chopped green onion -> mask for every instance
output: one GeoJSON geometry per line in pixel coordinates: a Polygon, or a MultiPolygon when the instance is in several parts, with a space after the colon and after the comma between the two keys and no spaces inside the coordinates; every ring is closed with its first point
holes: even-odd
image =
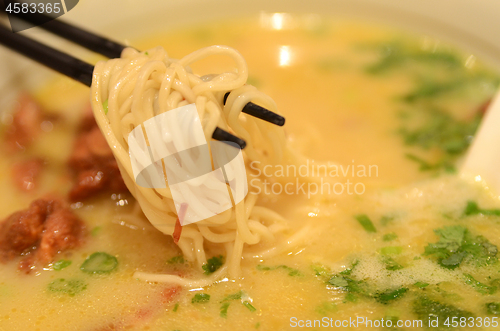
{"type": "Polygon", "coordinates": [[[485,215],[500,216],[500,209],[480,209],[477,203],[473,201],[468,201],[464,213],[467,216],[480,214],[485,215]]]}
{"type": "Polygon", "coordinates": [[[368,232],[369,232],[373,233],[377,231],[371,220],[369,219],[367,215],[363,214],[362,214],[354,216],[356,219],[364,229],[368,232]]]}
{"type": "Polygon", "coordinates": [[[490,302],[492,303],[487,303],[486,306],[488,314],[495,315],[500,315],[500,303],[490,302]]]}
{"type": "Polygon", "coordinates": [[[118,260],[115,257],[104,252],[96,252],[89,256],[84,262],[81,266],[80,269],[84,272],[92,274],[105,274],[110,272],[116,268],[118,264],[118,260]]]}
{"type": "Polygon", "coordinates": [[[226,302],[222,304],[220,310],[220,317],[225,318],[227,318],[227,314],[228,308],[230,304],[230,302],[226,302]]]}
{"type": "Polygon", "coordinates": [[[68,260],[61,259],[53,264],[53,269],[58,271],[63,269],[71,265],[72,261],[68,260]]]}
{"type": "Polygon", "coordinates": [[[108,111],[108,99],[104,101],[103,104],[104,113],[107,115],[108,111]]]}
{"type": "Polygon", "coordinates": [[[69,295],[69,296],[73,296],[78,293],[86,289],[87,285],[81,280],[77,279],[66,279],[60,278],[55,280],[48,285],[48,289],[53,292],[57,292],[69,295]]]}
{"type": "Polygon", "coordinates": [[[405,268],[400,264],[390,257],[387,257],[383,259],[383,263],[384,262],[386,266],[386,270],[388,270],[392,271],[399,270],[405,268]]]}
{"type": "Polygon", "coordinates": [[[208,262],[202,266],[203,269],[205,274],[208,275],[213,273],[219,269],[224,263],[224,257],[221,255],[210,258],[206,261],[208,262]]]}
{"type": "Polygon", "coordinates": [[[390,290],[377,295],[377,299],[380,303],[387,304],[391,301],[402,297],[409,289],[403,287],[396,290],[390,290]]]}
{"type": "Polygon", "coordinates": [[[205,293],[197,293],[199,294],[195,294],[195,295],[192,299],[192,303],[204,303],[209,301],[210,299],[210,295],[205,293]]]}
{"type": "Polygon", "coordinates": [[[256,311],[256,309],[250,302],[246,301],[245,302],[244,300],[243,305],[247,308],[252,312],[256,311]]]}
{"type": "Polygon", "coordinates": [[[433,330],[441,330],[448,329],[445,324],[446,321],[455,318],[458,320],[466,319],[473,316],[473,314],[469,312],[456,307],[452,305],[447,304],[427,298],[426,296],[422,296],[413,302],[413,311],[417,318],[425,323],[431,319],[437,321],[436,326],[433,330]]]}
{"type": "Polygon", "coordinates": [[[342,275],[350,275],[356,266],[359,264],[359,260],[355,260],[352,264],[350,268],[347,268],[339,273],[342,275]]]}
{"type": "Polygon", "coordinates": [[[302,276],[302,273],[298,270],[285,265],[281,265],[270,267],[271,266],[257,265],[256,268],[257,270],[264,271],[269,271],[279,269],[283,269],[287,271],[289,276],[302,276]]]}
{"type": "Polygon", "coordinates": [[[429,284],[424,282],[416,282],[414,285],[420,288],[424,288],[428,286],[429,286],[429,284]]]}
{"type": "Polygon", "coordinates": [[[478,292],[484,295],[485,294],[493,294],[497,291],[497,287],[495,286],[489,286],[478,281],[471,275],[469,274],[464,274],[465,279],[465,283],[471,286],[478,292]]]}
{"type": "Polygon", "coordinates": [[[388,247],[383,247],[380,249],[380,253],[383,255],[397,255],[402,253],[403,249],[402,247],[398,246],[386,246],[388,247]]]}
{"type": "Polygon", "coordinates": [[[177,256],[170,258],[167,262],[167,264],[184,264],[185,262],[185,261],[182,255],[178,256],[177,256]]]}
{"type": "Polygon", "coordinates": [[[344,277],[340,276],[332,276],[328,282],[330,284],[336,287],[347,287],[349,284],[347,280],[344,277]]]}
{"type": "Polygon", "coordinates": [[[244,292],[242,291],[237,292],[237,293],[226,296],[222,301],[223,302],[234,300],[241,300],[241,299],[244,294],[244,292]]]}

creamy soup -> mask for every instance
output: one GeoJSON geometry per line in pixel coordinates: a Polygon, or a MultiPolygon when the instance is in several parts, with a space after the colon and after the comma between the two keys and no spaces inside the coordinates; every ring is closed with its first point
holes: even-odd
{"type": "MultiPolygon", "coordinates": [[[[189,289],[162,283],[145,282],[132,276],[137,271],[198,276],[171,239],[150,226],[144,216],[139,223],[128,217],[138,207],[129,193],[100,193],[73,203],[68,207],[86,226],[83,243],[58,253],[44,266],[19,271],[20,256],[0,264],[0,330],[286,330],[300,327],[325,328],[410,330],[417,329],[498,329],[500,310],[500,265],[497,258],[497,247],[500,243],[500,203],[494,193],[456,177],[456,166],[470,142],[487,104],[498,86],[500,76],[481,63],[472,53],[459,51],[429,36],[417,36],[379,27],[324,18],[286,16],[287,25],[280,28],[272,24],[272,15],[207,25],[165,33],[134,42],[138,50],[163,45],[172,57],[179,58],[202,47],[219,44],[235,47],[249,63],[249,82],[272,97],[286,118],[285,130],[292,147],[306,157],[307,167],[272,166],[262,171],[249,171],[250,195],[261,189],[258,203],[280,213],[290,224],[289,236],[307,226],[307,237],[269,258],[244,257],[240,279],[225,279],[210,286],[189,289]]],[[[83,115],[88,109],[88,89],[59,76],[33,95],[45,111],[40,134],[24,151],[13,152],[3,147],[0,160],[1,218],[28,207],[32,201],[49,193],[65,197],[73,186],[73,170],[67,165],[83,115]],[[16,185],[13,169],[34,158],[44,159],[37,174],[24,176],[24,186],[16,185]]],[[[228,67],[214,58],[192,68],[199,75],[222,71],[228,67]]],[[[225,258],[215,249],[208,251],[207,275],[217,269],[225,258]]],[[[13,116],[4,116],[3,133],[8,132],[13,116]]]]}

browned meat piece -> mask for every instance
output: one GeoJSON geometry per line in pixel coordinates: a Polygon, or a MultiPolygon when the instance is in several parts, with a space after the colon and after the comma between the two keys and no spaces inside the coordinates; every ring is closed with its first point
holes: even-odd
{"type": "Polygon", "coordinates": [[[70,157],[69,162],[70,167],[75,170],[88,170],[100,164],[105,164],[109,162],[116,163],[113,154],[106,141],[96,124],[95,127],[88,131],[82,132],[75,140],[73,152],[70,157]]]}
{"type": "Polygon", "coordinates": [[[36,181],[42,169],[44,162],[41,158],[34,158],[28,160],[22,161],[13,165],[12,172],[12,177],[15,185],[21,190],[26,191],[30,191],[36,188],[36,181]]]}
{"type": "Polygon", "coordinates": [[[44,232],[41,238],[40,244],[36,253],[37,260],[43,264],[49,263],[58,252],[78,247],[82,242],[85,229],[83,222],[70,210],[66,208],[60,208],[53,211],[46,219],[44,232]]]}
{"type": "Polygon", "coordinates": [[[75,184],[69,194],[70,201],[80,201],[88,198],[96,194],[106,191],[116,193],[127,192],[126,188],[111,150],[93,118],[89,119],[89,115],[86,115],[82,121],[81,131],[74,144],[73,152],[68,161],[69,165],[75,174],[75,184]]]}
{"type": "Polygon", "coordinates": [[[37,104],[33,98],[27,94],[22,94],[18,100],[18,105],[13,114],[13,121],[7,130],[5,139],[7,146],[8,152],[14,152],[17,150],[23,150],[31,144],[41,131],[40,125],[43,120],[42,108],[37,104]]]}
{"type": "Polygon", "coordinates": [[[97,126],[93,113],[90,103],[88,105],[79,124],[79,130],[83,132],[84,131],[89,131],[95,127],[97,126]]]}
{"type": "Polygon", "coordinates": [[[97,193],[104,189],[103,185],[105,181],[103,179],[103,172],[96,170],[84,170],[78,174],[76,184],[73,188],[70,193],[70,199],[74,201],[75,200],[83,199],[88,196],[92,195],[93,193],[97,193]]]}
{"type": "Polygon", "coordinates": [[[24,255],[25,257],[19,264],[19,268],[28,272],[33,269],[34,265],[39,264],[45,265],[53,260],[54,256],[59,252],[69,249],[78,247],[82,242],[86,232],[84,224],[71,210],[64,205],[62,201],[55,199],[38,199],[31,203],[28,209],[14,213],[0,224],[0,260],[4,262],[11,260],[18,256],[24,255]]]}
{"type": "Polygon", "coordinates": [[[44,223],[48,212],[49,206],[47,200],[35,200],[27,210],[15,212],[0,224],[0,253],[3,261],[9,260],[29,249],[36,245],[39,240],[44,229],[44,223]]]}

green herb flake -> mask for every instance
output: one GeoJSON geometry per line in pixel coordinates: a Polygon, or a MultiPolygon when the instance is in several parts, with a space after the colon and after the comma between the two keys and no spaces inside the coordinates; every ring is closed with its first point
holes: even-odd
{"type": "Polygon", "coordinates": [[[334,275],[326,282],[329,284],[333,286],[341,289],[348,292],[357,293],[365,295],[368,295],[368,293],[365,289],[364,286],[364,282],[355,280],[349,277],[341,275],[334,275]]]}
{"type": "Polygon", "coordinates": [[[410,289],[403,287],[395,290],[390,290],[380,293],[375,296],[377,300],[378,301],[383,304],[387,304],[392,301],[400,298],[410,289]]]}
{"type": "Polygon", "coordinates": [[[358,214],[360,215],[356,215],[355,218],[365,230],[366,231],[370,233],[374,233],[377,231],[375,227],[372,222],[367,215],[363,214],[358,214]]]}
{"type": "Polygon", "coordinates": [[[340,276],[334,276],[327,282],[330,284],[336,287],[347,287],[349,284],[347,280],[344,277],[340,276]]]}
{"type": "Polygon", "coordinates": [[[346,295],[344,300],[343,303],[350,302],[357,302],[358,300],[358,295],[357,297],[354,293],[348,292],[346,295]]]}
{"type": "Polygon", "coordinates": [[[327,279],[330,277],[330,270],[325,267],[325,266],[317,264],[315,264],[311,266],[316,276],[327,279]]]}
{"type": "Polygon", "coordinates": [[[450,269],[453,269],[457,267],[463,260],[467,254],[466,252],[456,252],[458,253],[451,254],[448,258],[444,259],[443,258],[440,262],[441,265],[450,269]]]}
{"type": "Polygon", "coordinates": [[[386,246],[388,247],[383,247],[380,249],[380,253],[383,255],[398,255],[402,253],[403,249],[402,247],[398,246],[386,246]]]}
{"type": "Polygon", "coordinates": [[[419,288],[424,288],[430,285],[430,284],[423,282],[417,282],[413,285],[419,288]]]}
{"type": "Polygon", "coordinates": [[[493,294],[497,291],[497,287],[495,286],[489,286],[478,281],[471,275],[469,274],[464,274],[465,279],[465,283],[471,286],[479,293],[484,294],[482,295],[489,294],[493,294]]]}
{"type": "Polygon", "coordinates": [[[356,260],[352,263],[351,267],[348,268],[340,272],[341,275],[350,275],[356,266],[359,264],[359,260],[356,260]]]}
{"type": "Polygon", "coordinates": [[[63,269],[71,265],[72,261],[63,259],[60,260],[54,263],[52,267],[53,269],[58,271],[63,269]]]}
{"type": "Polygon", "coordinates": [[[237,293],[226,296],[222,301],[223,302],[235,300],[241,300],[241,299],[244,294],[244,292],[242,291],[237,292],[237,293]]]}
{"type": "Polygon", "coordinates": [[[205,293],[197,293],[199,294],[195,294],[191,301],[193,304],[198,303],[205,303],[209,301],[210,299],[210,295],[205,293]]]}
{"type": "Polygon", "coordinates": [[[422,171],[431,171],[443,169],[446,173],[452,174],[456,173],[456,169],[452,162],[445,158],[436,163],[431,163],[413,154],[409,153],[408,152],[405,156],[405,157],[419,164],[420,165],[419,170],[422,171]]]}
{"type": "Polygon", "coordinates": [[[256,308],[248,301],[244,301],[242,304],[249,310],[252,312],[256,311],[256,308]]]}
{"type": "Polygon", "coordinates": [[[415,314],[419,319],[423,321],[423,326],[427,328],[431,327],[428,323],[433,321],[437,321],[438,326],[438,330],[444,329],[447,327],[444,324],[447,319],[451,320],[453,318],[457,319],[473,317],[473,314],[469,312],[456,307],[451,305],[446,304],[430,299],[425,296],[421,296],[413,302],[413,310],[415,314]]]}
{"type": "MultiPolygon", "coordinates": [[[[450,69],[457,69],[461,67],[462,60],[454,53],[444,50],[436,50],[428,51],[420,49],[415,49],[400,41],[394,41],[384,45],[381,47],[377,45],[375,49],[380,52],[380,58],[378,62],[372,64],[366,68],[366,71],[371,74],[382,74],[403,67],[413,66],[417,65],[420,68],[431,68],[435,70],[436,67],[442,67],[450,69]]],[[[374,46],[369,48],[374,49],[374,46]]]]}
{"type": "Polygon", "coordinates": [[[435,232],[440,238],[437,243],[430,243],[425,247],[424,256],[432,255],[436,257],[440,265],[449,269],[454,269],[460,265],[467,256],[471,257],[470,261],[478,266],[488,265],[497,261],[497,254],[498,250],[496,246],[490,243],[487,239],[482,236],[474,236],[463,226],[455,225],[457,226],[450,226],[435,230],[435,232]]]}
{"type": "Polygon", "coordinates": [[[107,116],[108,110],[108,99],[104,101],[102,105],[103,105],[104,112],[107,116]]]}
{"type": "Polygon", "coordinates": [[[464,86],[465,85],[463,81],[452,81],[444,82],[428,80],[421,80],[413,91],[406,94],[402,96],[402,100],[408,103],[413,103],[420,100],[432,98],[455,90],[464,86]]]}
{"type": "Polygon", "coordinates": [[[173,312],[177,312],[179,307],[179,303],[176,303],[173,308],[172,311],[173,312]]]}
{"type": "Polygon", "coordinates": [[[118,260],[113,256],[104,252],[96,252],[89,256],[83,263],[80,268],[84,272],[91,274],[105,274],[109,273],[115,269],[118,265],[118,260]]]}
{"type": "Polygon", "coordinates": [[[476,202],[472,201],[468,201],[466,207],[464,211],[464,215],[466,216],[477,215],[479,214],[487,216],[500,216],[500,209],[481,209],[476,202]]]}
{"type": "Polygon", "coordinates": [[[213,273],[219,269],[224,263],[224,257],[221,255],[210,258],[206,261],[208,262],[202,266],[203,269],[205,274],[208,275],[213,273]]]}
{"type": "Polygon", "coordinates": [[[167,264],[184,264],[185,262],[184,258],[181,254],[180,256],[175,256],[167,260],[167,264]]]}
{"type": "Polygon", "coordinates": [[[383,260],[383,262],[385,265],[386,270],[394,271],[397,270],[403,269],[404,267],[393,259],[394,258],[389,257],[385,257],[383,260]]]}
{"type": "Polygon", "coordinates": [[[81,280],[77,279],[68,279],[60,278],[55,280],[48,285],[48,290],[52,292],[62,293],[70,296],[74,296],[78,293],[86,289],[87,285],[81,280]]]}
{"type": "Polygon", "coordinates": [[[220,317],[225,318],[227,318],[227,314],[230,303],[228,302],[226,302],[222,304],[220,308],[220,317]]]}
{"type": "Polygon", "coordinates": [[[475,116],[472,120],[463,121],[456,119],[444,111],[433,108],[423,110],[414,110],[421,113],[420,117],[424,120],[416,126],[413,123],[415,119],[408,119],[409,124],[403,124],[399,131],[406,145],[417,147],[424,151],[432,150],[439,153],[439,157],[433,161],[429,161],[414,154],[408,153],[405,155],[408,159],[417,163],[420,171],[434,171],[443,170],[448,173],[455,173],[456,169],[454,165],[456,160],[459,155],[463,154],[470,144],[471,138],[476,131],[481,119],[480,115],[475,116]]]}
{"type": "Polygon", "coordinates": [[[491,315],[500,315],[500,303],[494,302],[490,302],[492,303],[487,303],[486,306],[487,313],[491,315]]]}
{"type": "Polygon", "coordinates": [[[281,265],[270,267],[272,266],[257,265],[256,268],[257,270],[264,271],[268,271],[280,269],[283,269],[287,271],[289,276],[302,276],[302,273],[298,270],[285,265],[281,265]]]}
{"type": "Polygon", "coordinates": [[[258,265],[257,264],[256,269],[262,271],[268,271],[273,270],[276,268],[271,269],[271,267],[263,265],[258,265]]]}
{"type": "Polygon", "coordinates": [[[388,241],[392,241],[398,238],[398,236],[393,232],[394,233],[390,233],[386,234],[382,237],[383,241],[390,242],[388,241]]]}

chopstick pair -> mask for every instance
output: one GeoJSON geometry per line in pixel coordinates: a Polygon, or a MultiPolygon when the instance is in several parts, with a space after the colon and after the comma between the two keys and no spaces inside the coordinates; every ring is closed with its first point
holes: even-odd
{"type": "MultiPolygon", "coordinates": [[[[22,35],[14,33],[0,24],[0,43],[25,56],[86,85],[91,86],[94,67],[88,63],[22,35]]],[[[121,56],[121,53],[126,46],[115,42],[103,37],[74,26],[55,19],[48,22],[45,15],[36,13],[25,14],[21,13],[15,15],[19,18],[36,25],[46,21],[40,27],[59,36],[86,48],[110,58],[116,58],[121,56]]],[[[251,102],[244,106],[242,111],[250,115],[276,125],[283,126],[286,120],[283,117],[251,102]]],[[[246,145],[245,141],[224,130],[217,127],[212,136],[215,140],[232,142],[237,144],[243,149],[246,145]]],[[[230,91],[224,95],[224,103],[225,103],[230,91]]]]}

